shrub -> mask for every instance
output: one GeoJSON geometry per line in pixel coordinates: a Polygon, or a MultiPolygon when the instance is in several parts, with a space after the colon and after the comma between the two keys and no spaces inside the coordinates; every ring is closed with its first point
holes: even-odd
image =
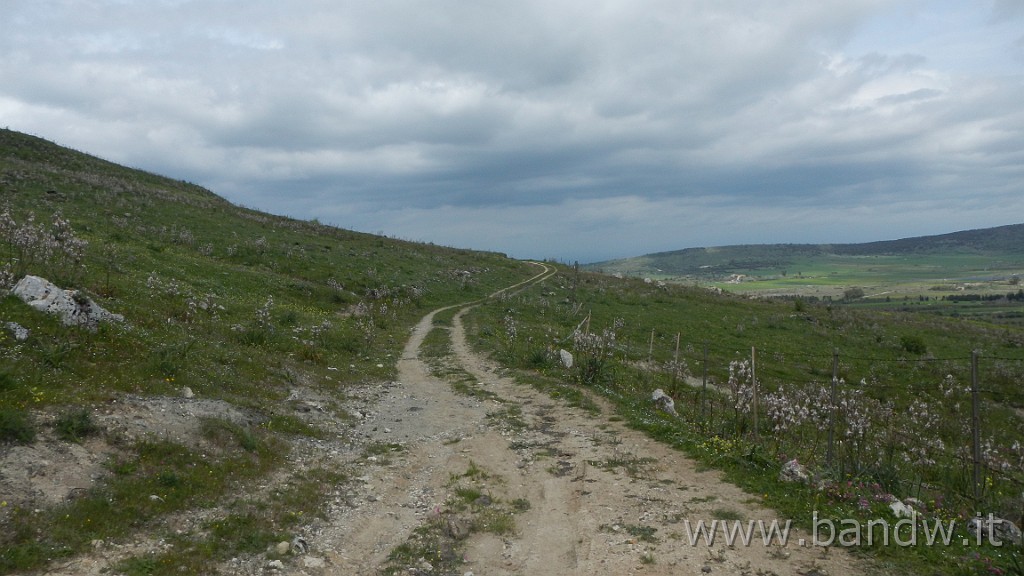
{"type": "Polygon", "coordinates": [[[25,412],[12,409],[0,409],[0,442],[10,442],[31,443],[35,438],[36,431],[33,423],[29,415],[25,412]]]}
{"type": "Polygon", "coordinates": [[[85,438],[99,431],[99,427],[94,421],[91,414],[87,408],[81,408],[80,409],[68,411],[61,414],[53,425],[60,439],[70,442],[78,442],[85,438]]]}
{"type": "Polygon", "coordinates": [[[900,337],[900,344],[902,349],[909,353],[917,355],[923,355],[928,351],[923,339],[919,336],[913,335],[905,335],[900,337]]]}

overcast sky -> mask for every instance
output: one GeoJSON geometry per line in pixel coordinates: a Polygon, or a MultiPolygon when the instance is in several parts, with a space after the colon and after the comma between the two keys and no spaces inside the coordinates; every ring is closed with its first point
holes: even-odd
{"type": "Polygon", "coordinates": [[[234,202],[262,210],[407,239],[504,252],[516,257],[586,262],[688,247],[749,243],[875,241],[1024,222],[1024,0],[891,0],[354,0],[1,0],[0,5],[0,126],[34,134],[119,163],[198,183],[234,202]]]}

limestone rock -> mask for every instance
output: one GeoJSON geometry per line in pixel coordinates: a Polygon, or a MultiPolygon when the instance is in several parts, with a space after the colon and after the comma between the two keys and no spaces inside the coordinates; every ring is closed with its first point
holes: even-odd
{"type": "Polygon", "coordinates": [[[11,333],[15,340],[22,342],[27,340],[31,332],[26,328],[14,322],[6,322],[5,325],[6,329],[11,333]]]}
{"type": "Polygon", "coordinates": [[[913,518],[917,512],[912,507],[899,500],[895,500],[888,505],[894,516],[898,518],[913,518]]]}
{"type": "Polygon", "coordinates": [[[659,388],[652,393],[652,400],[658,408],[674,416],[679,417],[674,407],[674,400],[661,389],[659,388]]]}
{"type": "Polygon", "coordinates": [[[455,540],[462,540],[468,537],[472,530],[472,525],[468,520],[457,517],[448,517],[446,524],[446,531],[449,536],[455,540]]]}
{"type": "Polygon", "coordinates": [[[559,352],[560,359],[564,367],[568,369],[572,368],[574,361],[573,355],[568,351],[564,349],[560,349],[559,352]]]}
{"type": "Polygon", "coordinates": [[[806,483],[810,481],[810,475],[806,467],[801,464],[794,458],[784,464],[780,472],[779,479],[784,482],[793,482],[806,483]]]}
{"type": "Polygon", "coordinates": [[[123,316],[111,313],[104,309],[77,290],[64,290],[45,279],[34,276],[26,276],[17,283],[11,292],[33,308],[40,311],[60,316],[63,323],[68,326],[81,326],[94,331],[100,322],[123,321],[123,316]]]}
{"type": "Polygon", "coordinates": [[[972,518],[968,523],[968,530],[971,535],[980,535],[981,538],[986,539],[991,538],[993,544],[1000,542],[1003,544],[1014,544],[1019,546],[1024,544],[1024,535],[1021,530],[1011,521],[990,514],[989,516],[972,518]]]}

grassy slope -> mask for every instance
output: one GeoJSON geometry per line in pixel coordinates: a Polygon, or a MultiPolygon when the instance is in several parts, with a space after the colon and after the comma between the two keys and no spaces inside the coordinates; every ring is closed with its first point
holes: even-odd
{"type": "MultiPolygon", "coordinates": [[[[32,214],[44,224],[59,210],[88,245],[82,270],[37,263],[26,272],[45,276],[65,288],[80,288],[107,309],[125,316],[124,325],[103,325],[96,333],[62,327],[56,319],[33,311],[14,296],[0,297],[0,320],[28,327],[32,337],[21,343],[0,329],[0,444],[40,430],[33,422],[41,412],[60,413],[113,400],[121,394],[176,395],[187,385],[201,398],[221,399],[251,411],[258,425],[250,428],[214,422],[203,434],[225,446],[222,454],[212,460],[173,443],[127,445],[124,466],[114,462],[106,483],[72,505],[34,515],[24,510],[0,510],[0,572],[31,568],[82,549],[92,539],[122,536],[127,525],[149,531],[166,513],[227,503],[245,492],[236,483],[256,482],[280,467],[287,434],[320,435],[278,408],[292,386],[305,385],[342,399],[349,385],[392,378],[397,358],[411,327],[428,309],[474,299],[534,274],[530,266],[496,254],[410,243],[265,214],[233,205],[198,186],[122,167],[6,129],[0,132],[0,213],[7,207],[20,225],[32,214]],[[156,508],[148,498],[155,478],[168,480],[160,489],[172,493],[156,508]],[[198,465],[207,476],[193,476],[198,465]]],[[[223,535],[180,544],[188,553],[167,563],[168,570],[208,571],[202,562],[239,552],[229,536],[223,535]]],[[[247,533],[272,539],[288,517],[283,507],[260,505],[260,510],[224,519],[240,539],[247,533]]],[[[314,492],[330,486],[316,481],[307,487],[314,492]]],[[[0,251],[1,268],[10,254],[0,251]]]]}

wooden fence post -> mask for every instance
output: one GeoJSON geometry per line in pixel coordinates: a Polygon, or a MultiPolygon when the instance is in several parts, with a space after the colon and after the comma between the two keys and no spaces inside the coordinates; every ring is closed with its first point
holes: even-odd
{"type": "Polygon", "coordinates": [[[973,488],[974,498],[976,505],[980,505],[982,481],[981,474],[981,454],[980,431],[979,400],[978,361],[978,353],[975,349],[971,355],[971,383],[972,405],[972,424],[973,488]]]}
{"type": "Polygon", "coordinates": [[[707,372],[707,367],[708,345],[705,339],[703,350],[703,366],[701,406],[701,417],[702,423],[707,423],[707,418],[705,413],[705,409],[707,397],[707,383],[708,379],[707,372]]]}

